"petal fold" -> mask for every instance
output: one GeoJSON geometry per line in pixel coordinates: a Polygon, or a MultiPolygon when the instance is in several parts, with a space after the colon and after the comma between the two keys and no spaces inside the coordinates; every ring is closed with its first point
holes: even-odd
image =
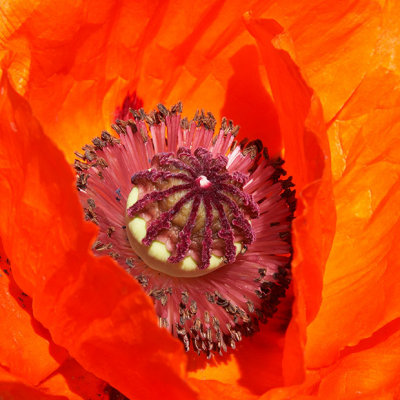
{"type": "Polygon", "coordinates": [[[61,365],[59,369],[39,385],[40,390],[46,393],[60,396],[64,396],[69,400],[86,400],[90,399],[103,400],[113,400],[109,394],[109,387],[107,383],[98,378],[84,369],[73,359],[68,359],[61,365]]]}
{"type": "Polygon", "coordinates": [[[245,18],[249,31],[256,40],[263,58],[277,112],[285,150],[286,169],[293,177],[298,193],[298,206],[293,227],[295,255],[292,265],[293,269],[295,302],[293,308],[293,317],[289,326],[286,341],[284,360],[284,371],[286,383],[300,383],[304,378],[303,350],[305,343],[307,326],[317,314],[321,302],[322,280],[325,262],[329,253],[335,229],[335,212],[333,200],[329,144],[327,138],[320,105],[318,100],[301,75],[299,70],[287,52],[279,47],[279,38],[283,33],[283,29],[276,21],[252,18],[248,13],[245,18]]]}
{"type": "Polygon", "coordinates": [[[1,367],[0,368],[0,391],[2,400],[66,400],[70,400],[64,396],[53,395],[44,393],[39,390],[34,388],[19,380],[14,376],[1,367]]]}
{"type": "Polygon", "coordinates": [[[10,77],[18,91],[26,97],[45,131],[64,152],[69,161],[73,161],[73,152],[110,125],[116,108],[121,104],[128,93],[136,92],[143,101],[145,109],[153,109],[159,101],[171,105],[181,100],[189,117],[202,108],[212,111],[218,117],[225,116],[241,126],[244,136],[254,138],[263,133],[261,126],[266,125],[271,133],[268,144],[273,154],[278,154],[281,145],[276,113],[266,87],[265,77],[260,72],[262,62],[258,58],[253,39],[246,30],[241,15],[254,5],[262,12],[267,6],[255,1],[247,2],[236,1],[207,0],[195,6],[185,1],[176,2],[114,1],[78,2],[65,4],[61,7],[51,2],[39,2],[31,16],[12,29],[9,40],[19,40],[27,45],[13,48],[16,72],[10,77]],[[21,81],[21,60],[26,61],[24,68],[28,75],[21,81]],[[246,76],[247,86],[240,82],[246,76]]]}
{"type": "Polygon", "coordinates": [[[66,351],[53,343],[47,330],[37,321],[32,316],[32,301],[27,294],[21,291],[14,281],[11,267],[2,247],[0,239],[0,330],[1,334],[0,349],[0,364],[10,372],[31,385],[36,385],[53,373],[68,356],[66,351]]]}
{"type": "Polygon", "coordinates": [[[367,72],[381,65],[386,68],[399,68],[399,57],[393,44],[397,41],[399,30],[397,23],[400,11],[400,5],[396,2],[384,2],[364,0],[357,0],[353,2],[329,0],[313,0],[305,2],[296,2],[286,0],[272,2],[262,16],[268,18],[273,18],[281,24],[290,36],[292,45],[295,50],[295,60],[310,85],[318,94],[323,106],[325,119],[329,121],[333,119],[360,83],[367,72]]]}
{"type": "Polygon", "coordinates": [[[327,366],[335,360],[343,348],[356,345],[359,341],[370,336],[384,325],[399,317],[400,271],[398,238],[400,233],[400,211],[398,205],[400,201],[400,114],[397,107],[400,103],[399,76],[380,67],[367,75],[330,127],[328,132],[331,144],[334,176],[336,180],[334,190],[337,213],[337,228],[332,250],[327,263],[324,279],[323,299],[320,311],[308,330],[307,363],[312,368],[327,366]]]}
{"type": "Polygon", "coordinates": [[[319,397],[327,400],[342,399],[360,399],[364,400],[373,399],[393,399],[398,397],[400,386],[398,381],[398,377],[400,373],[400,318],[384,327],[369,339],[362,342],[351,352],[340,359],[337,363],[327,370],[326,376],[322,380],[318,392],[319,397]]]}
{"type": "Polygon", "coordinates": [[[74,188],[74,177],[71,169],[60,152],[43,134],[25,101],[13,92],[4,73],[0,90],[3,94],[0,106],[0,160],[1,213],[0,232],[5,250],[13,265],[14,276],[18,285],[33,298],[33,314],[50,332],[55,342],[63,346],[85,368],[118,389],[129,397],[143,399],[168,393],[177,397],[193,398],[194,394],[184,381],[185,357],[180,343],[163,330],[158,328],[152,304],[137,282],[116,265],[110,258],[95,258],[90,247],[97,234],[96,229],[90,224],[83,221],[82,209],[74,188]],[[31,259],[27,262],[24,254],[30,254],[31,259]]]}

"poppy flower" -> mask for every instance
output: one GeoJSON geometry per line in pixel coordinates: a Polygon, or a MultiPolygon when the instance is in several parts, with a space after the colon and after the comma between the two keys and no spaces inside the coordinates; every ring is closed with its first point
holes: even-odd
{"type": "Polygon", "coordinates": [[[14,1],[2,7],[1,44],[0,155],[0,235],[2,244],[1,305],[0,392],[4,398],[63,399],[117,398],[119,391],[129,398],[258,398],[269,399],[342,398],[385,399],[398,397],[399,353],[399,212],[399,61],[397,44],[399,5],[358,0],[353,2],[207,2],[194,6],[188,2],[103,2],[65,4],[14,1]],[[292,301],[289,292],[275,318],[262,326],[259,333],[243,341],[234,352],[209,362],[183,350],[181,343],[158,325],[153,305],[138,283],[109,257],[94,257],[91,248],[99,232],[94,225],[84,220],[71,167],[75,152],[112,123],[115,111],[129,93],[135,93],[148,111],[160,102],[170,105],[183,101],[187,116],[202,108],[234,120],[241,127],[242,137],[261,138],[272,155],[284,154],[286,170],[296,184],[298,206],[293,224],[292,301]]]}

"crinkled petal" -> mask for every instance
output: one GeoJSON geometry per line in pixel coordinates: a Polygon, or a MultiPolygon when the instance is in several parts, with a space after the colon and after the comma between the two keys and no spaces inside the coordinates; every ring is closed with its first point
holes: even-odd
{"type": "Polygon", "coordinates": [[[304,380],[301,384],[289,386],[275,388],[269,391],[259,398],[261,400],[309,400],[316,399],[317,392],[320,382],[320,375],[318,371],[308,372],[307,373],[304,380]]]}
{"type": "Polygon", "coordinates": [[[137,282],[116,265],[110,258],[96,258],[92,253],[90,246],[97,234],[94,226],[83,221],[82,211],[73,184],[74,179],[71,169],[60,152],[43,134],[37,122],[33,119],[28,106],[11,88],[4,74],[0,90],[3,94],[0,105],[1,191],[1,213],[0,232],[5,250],[12,263],[16,282],[22,289],[33,297],[33,312],[35,317],[48,328],[55,342],[65,347],[80,364],[127,395],[134,398],[147,398],[165,393],[178,397],[193,398],[193,393],[184,381],[185,358],[180,343],[163,330],[158,328],[152,304],[137,282]]]}
{"type": "Polygon", "coordinates": [[[356,347],[351,349],[336,363],[331,367],[327,369],[326,374],[323,378],[318,391],[318,397],[329,400],[344,399],[359,399],[363,400],[376,399],[397,399],[400,392],[400,386],[398,378],[400,373],[400,319],[397,319],[376,332],[373,336],[359,343],[356,347]]]}
{"type": "Polygon", "coordinates": [[[214,381],[210,380],[206,381],[191,378],[189,382],[194,387],[199,391],[198,400],[217,400],[222,398],[228,400],[240,400],[244,399],[249,400],[254,400],[258,398],[258,396],[254,395],[247,389],[239,386],[226,384],[220,382],[216,380],[214,381]]]}
{"type": "Polygon", "coordinates": [[[53,373],[68,356],[66,351],[53,343],[47,330],[37,321],[32,317],[32,301],[16,284],[12,275],[12,270],[5,254],[0,239],[0,329],[1,333],[0,350],[0,364],[12,374],[16,375],[29,384],[36,385],[53,373]]]}
{"type": "MultiPolygon", "coordinates": [[[[26,60],[24,70],[29,72],[29,80],[12,79],[18,90],[28,98],[35,114],[43,125],[45,133],[57,141],[57,145],[65,152],[67,159],[73,161],[73,152],[110,125],[116,107],[121,104],[128,92],[136,92],[146,109],[152,109],[159,101],[171,105],[180,100],[185,104],[185,113],[191,115],[200,107],[231,118],[241,126],[246,136],[254,139],[263,134],[265,124],[270,134],[266,141],[273,155],[279,152],[281,141],[276,111],[267,89],[266,77],[260,70],[261,63],[253,40],[246,30],[241,17],[255,2],[209,0],[196,4],[195,10],[190,2],[90,1],[59,5],[55,2],[40,2],[29,19],[17,26],[10,40],[21,40],[21,45],[12,49],[14,60],[26,60]]],[[[267,5],[257,5],[259,13],[266,9],[267,5]]]]}
{"type": "Polygon", "coordinates": [[[10,373],[5,370],[4,368],[0,367],[0,392],[2,400],[65,400],[69,400],[67,397],[43,393],[38,389],[32,387],[20,380],[10,373]]]}
{"type": "Polygon", "coordinates": [[[64,396],[69,400],[86,400],[90,399],[103,400],[111,400],[109,393],[110,393],[108,384],[84,369],[73,359],[67,359],[60,367],[57,371],[40,384],[39,388],[44,392],[55,395],[64,396]]]}
{"type": "Polygon", "coordinates": [[[333,158],[333,169],[336,182],[334,189],[337,213],[336,235],[326,268],[324,279],[323,299],[319,313],[308,329],[307,364],[312,368],[329,365],[336,359],[343,348],[356,345],[359,341],[372,335],[375,331],[394,319],[400,317],[399,301],[400,289],[400,252],[398,239],[400,232],[400,116],[398,107],[400,103],[399,76],[383,69],[379,69],[367,75],[329,129],[333,158]]]}
{"type": "Polygon", "coordinates": [[[264,60],[271,86],[272,94],[276,105],[285,148],[286,167],[289,174],[293,175],[299,195],[298,216],[294,223],[294,239],[295,253],[293,263],[294,288],[296,299],[293,308],[293,317],[288,330],[284,361],[284,375],[287,383],[295,383],[304,379],[303,352],[306,326],[315,317],[321,301],[322,279],[325,261],[328,256],[334,232],[335,214],[332,193],[332,184],[330,168],[329,146],[326,135],[319,103],[305,82],[296,66],[286,51],[279,49],[279,42],[274,42],[275,46],[270,42],[283,30],[275,21],[254,19],[248,14],[246,18],[249,30],[256,39],[264,60]]]}
{"type": "Polygon", "coordinates": [[[399,26],[400,4],[396,2],[385,2],[362,0],[347,2],[313,0],[305,2],[273,1],[263,15],[267,18],[274,18],[282,25],[290,36],[292,48],[296,57],[296,62],[300,67],[310,85],[318,94],[322,103],[326,120],[332,120],[356,89],[367,72],[381,66],[391,70],[398,70],[400,66],[400,57],[396,45],[399,35],[399,26]]]}
{"type": "Polygon", "coordinates": [[[1,14],[0,21],[0,44],[4,46],[6,41],[21,27],[32,14],[36,7],[39,5],[40,1],[30,0],[32,1],[12,1],[2,4],[1,14]]]}

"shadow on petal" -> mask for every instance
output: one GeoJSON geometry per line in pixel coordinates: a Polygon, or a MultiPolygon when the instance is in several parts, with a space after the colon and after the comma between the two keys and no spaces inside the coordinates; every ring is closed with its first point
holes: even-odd
{"type": "Polygon", "coordinates": [[[252,19],[251,15],[246,15],[245,20],[249,31],[256,40],[263,58],[266,71],[270,82],[272,95],[276,105],[285,150],[286,168],[296,184],[299,205],[293,227],[294,242],[293,279],[293,286],[295,297],[292,320],[288,328],[285,345],[283,372],[286,384],[295,384],[304,380],[305,376],[303,351],[306,340],[306,328],[318,312],[321,302],[322,280],[325,265],[332,243],[335,227],[335,212],[332,189],[332,181],[330,169],[330,151],[320,103],[301,75],[300,71],[287,52],[279,48],[279,35],[284,34],[283,29],[276,21],[263,19],[252,19]]]}
{"type": "Polygon", "coordinates": [[[97,235],[96,228],[83,220],[83,214],[74,186],[74,178],[71,168],[66,162],[62,154],[43,133],[26,102],[11,89],[4,73],[0,90],[3,94],[0,105],[1,133],[0,137],[2,170],[0,170],[0,184],[4,194],[1,198],[1,210],[7,215],[12,215],[14,219],[4,218],[0,223],[0,235],[8,240],[3,241],[4,247],[13,264],[17,284],[33,297],[33,311],[35,316],[50,332],[55,342],[63,346],[85,368],[129,396],[135,398],[147,398],[166,393],[191,399],[195,396],[185,381],[185,358],[180,342],[158,327],[152,302],[143,292],[140,285],[109,258],[100,258],[93,255],[91,245],[97,235]],[[26,253],[30,258],[30,262],[26,264],[26,253]]]}
{"type": "Polygon", "coordinates": [[[233,56],[230,59],[234,72],[227,85],[224,105],[221,111],[222,115],[233,119],[235,124],[241,127],[239,135],[253,140],[257,139],[261,139],[272,157],[279,155],[282,147],[278,116],[274,105],[262,81],[258,67],[260,63],[259,57],[255,46],[248,45],[243,47],[233,56]]]}

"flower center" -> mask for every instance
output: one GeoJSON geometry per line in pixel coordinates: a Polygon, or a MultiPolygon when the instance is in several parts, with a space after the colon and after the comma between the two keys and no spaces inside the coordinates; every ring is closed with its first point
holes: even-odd
{"type": "Polygon", "coordinates": [[[128,236],[131,246],[149,267],[172,276],[181,277],[194,277],[207,274],[223,266],[234,262],[238,254],[255,240],[255,234],[248,219],[259,217],[259,208],[251,196],[243,192],[243,186],[248,180],[247,176],[239,172],[229,173],[226,168],[228,159],[221,154],[214,158],[211,152],[201,147],[197,148],[193,155],[188,147],[180,147],[176,153],[159,153],[153,157],[151,169],[135,173],[131,179],[133,186],[127,202],[127,216],[128,236]]]}
{"type": "Polygon", "coordinates": [[[224,118],[218,131],[214,131],[216,122],[211,113],[198,112],[191,121],[181,117],[182,105],[178,103],[169,109],[162,105],[150,113],[130,109],[131,116],[125,115],[128,103],[124,105],[120,113],[124,120],[117,119],[112,126],[118,137],[105,131],[92,141],[93,145],[86,144],[74,164],[77,174],[77,186],[87,221],[91,221],[99,227],[99,235],[92,248],[96,255],[109,255],[137,281],[153,301],[159,325],[181,340],[186,351],[192,350],[210,357],[215,353],[222,354],[235,347],[246,336],[250,336],[259,330],[259,323],[265,323],[274,313],[290,282],[290,265],[293,250],[291,244],[291,224],[296,203],[291,178],[284,178],[283,162],[280,158],[271,159],[260,140],[236,142],[238,128],[224,118]]]}

